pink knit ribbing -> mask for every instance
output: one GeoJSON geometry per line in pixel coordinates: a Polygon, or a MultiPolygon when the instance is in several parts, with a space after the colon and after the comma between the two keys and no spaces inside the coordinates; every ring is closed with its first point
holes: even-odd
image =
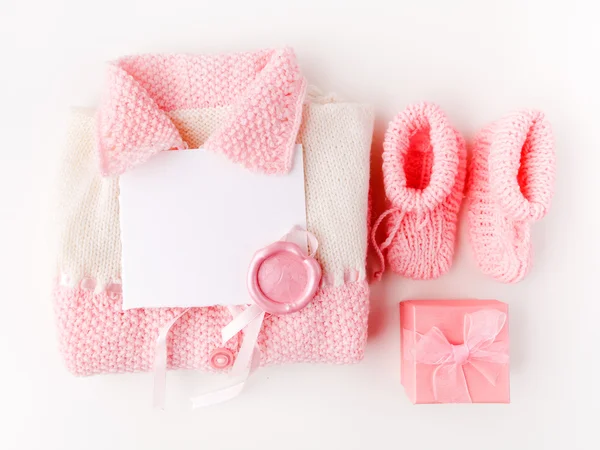
{"type": "Polygon", "coordinates": [[[475,138],[468,182],[468,195],[469,203],[468,218],[470,239],[476,261],[483,272],[502,282],[513,283],[523,279],[531,267],[532,253],[530,225],[544,216],[549,209],[554,190],[555,166],[554,141],[551,126],[540,111],[523,110],[512,114],[483,129],[475,138]]]}
{"type": "MultiPolygon", "coordinates": [[[[121,310],[122,298],[120,294],[111,294],[105,291],[97,294],[91,289],[56,285],[53,292],[55,311],[58,323],[60,347],[69,370],[76,375],[88,375],[106,373],[149,371],[153,369],[156,340],[159,329],[182,310],[177,308],[121,310]]],[[[293,362],[356,363],[363,357],[367,335],[368,303],[368,284],[363,281],[320,289],[310,304],[299,312],[281,316],[266,316],[259,339],[262,365],[293,362]]],[[[192,308],[173,326],[168,336],[168,369],[200,369],[214,372],[209,360],[211,352],[221,346],[221,329],[232,319],[227,307],[192,308]]],[[[225,345],[235,353],[239,347],[238,335],[225,345]]]]}
{"type": "Polygon", "coordinates": [[[384,140],[383,169],[385,191],[390,204],[389,217],[386,229],[387,238],[381,249],[388,247],[387,259],[393,272],[416,279],[426,279],[435,278],[445,273],[451,266],[454,252],[458,211],[462,200],[466,165],[466,153],[463,139],[451,125],[446,116],[436,105],[423,103],[409,106],[390,123],[384,140]]]}
{"type": "Polygon", "coordinates": [[[158,151],[188,148],[166,113],[173,110],[229,106],[230,111],[222,126],[204,143],[204,148],[223,153],[232,160],[254,170],[270,173],[285,173],[291,169],[293,148],[300,124],[306,81],[301,75],[292,49],[284,49],[225,55],[146,55],[127,57],[109,64],[107,75],[107,89],[97,116],[97,141],[101,171],[105,175],[117,175],[132,167],[145,161],[158,151]]]}

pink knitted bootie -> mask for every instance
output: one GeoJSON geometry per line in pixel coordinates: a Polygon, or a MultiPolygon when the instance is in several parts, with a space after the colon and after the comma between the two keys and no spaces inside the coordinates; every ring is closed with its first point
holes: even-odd
{"type": "Polygon", "coordinates": [[[502,282],[511,283],[520,281],[528,272],[532,258],[532,247],[530,233],[530,224],[542,218],[548,210],[554,189],[555,165],[554,143],[551,126],[540,111],[520,111],[504,118],[482,130],[475,138],[468,182],[468,218],[470,239],[477,264],[484,273],[502,282]]]}
{"type": "Polygon", "coordinates": [[[386,267],[383,252],[387,247],[387,259],[392,271],[414,279],[429,279],[438,277],[448,271],[452,263],[457,227],[457,218],[463,194],[466,166],[466,152],[463,138],[451,125],[447,117],[436,105],[422,103],[409,106],[390,123],[384,140],[383,169],[385,192],[390,205],[389,209],[381,215],[373,227],[372,241],[381,261],[381,270],[374,275],[377,280],[386,267]],[[387,216],[386,239],[380,246],[377,242],[375,235],[378,227],[387,216]]]}

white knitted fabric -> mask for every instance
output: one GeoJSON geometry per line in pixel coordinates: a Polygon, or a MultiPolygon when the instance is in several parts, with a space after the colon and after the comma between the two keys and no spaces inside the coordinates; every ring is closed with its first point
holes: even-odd
{"type": "MultiPolygon", "coordinates": [[[[373,111],[369,106],[347,103],[310,104],[304,106],[303,121],[298,138],[304,149],[307,214],[307,226],[320,239],[318,258],[322,266],[325,280],[330,284],[340,285],[348,278],[361,280],[365,279],[365,262],[367,247],[367,196],[369,181],[369,159],[373,122],[373,111]]],[[[95,280],[97,292],[105,288],[108,283],[120,282],[121,254],[118,209],[118,179],[100,177],[94,146],[94,122],[93,111],[80,109],[73,112],[59,186],[58,228],[61,232],[58,245],[58,270],[72,286],[87,277],[95,280]]],[[[225,117],[228,108],[209,108],[196,110],[179,110],[168,114],[190,148],[199,148],[225,117]]]]}
{"type": "Polygon", "coordinates": [[[365,266],[368,226],[367,220],[370,150],[373,122],[373,111],[370,107],[348,103],[331,103],[322,105],[312,104],[305,108],[300,133],[300,139],[304,149],[307,217],[307,226],[318,238],[321,244],[318,256],[328,282],[335,285],[343,284],[348,275],[348,271],[356,270],[359,280],[365,279],[365,266]]]}
{"type": "Polygon", "coordinates": [[[58,179],[58,194],[57,222],[59,234],[57,261],[59,272],[68,284],[75,284],[85,277],[93,278],[96,282],[96,290],[100,291],[110,282],[120,282],[121,264],[121,247],[118,211],[118,179],[100,177],[98,167],[98,162],[95,154],[94,111],[87,109],[74,109],[67,135],[67,143],[58,179]]]}

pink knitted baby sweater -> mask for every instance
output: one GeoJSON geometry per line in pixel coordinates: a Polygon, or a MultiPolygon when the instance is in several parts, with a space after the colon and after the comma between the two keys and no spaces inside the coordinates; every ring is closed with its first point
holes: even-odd
{"type": "MultiPolygon", "coordinates": [[[[302,143],[304,154],[307,228],[319,238],[318,260],[323,270],[323,284],[312,302],[299,312],[282,316],[266,315],[258,342],[262,364],[293,362],[351,363],[359,360],[363,354],[367,336],[368,288],[365,278],[369,158],[374,114],[369,106],[339,102],[312,93],[299,71],[291,49],[216,56],[149,55],[124,58],[108,65],[106,93],[99,110],[74,110],[60,176],[58,279],[53,295],[59,331],[60,346],[69,370],[78,375],[152,370],[154,359],[154,349],[159,330],[183,310],[172,308],[123,310],[120,286],[121,256],[118,198],[118,175],[135,165],[142,164],[158,151],[203,147],[226,155],[232,162],[266,174],[288,172],[294,144],[302,143]]],[[[226,306],[192,308],[173,327],[168,336],[168,368],[211,369],[210,354],[221,345],[219,332],[233,318],[226,306]]],[[[225,346],[236,354],[241,338],[233,337],[225,346]]]]}

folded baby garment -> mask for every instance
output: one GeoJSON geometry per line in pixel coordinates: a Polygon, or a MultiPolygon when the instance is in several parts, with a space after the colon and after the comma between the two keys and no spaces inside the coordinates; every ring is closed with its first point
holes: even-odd
{"type": "MultiPolygon", "coordinates": [[[[365,277],[369,172],[369,160],[374,114],[369,106],[339,101],[313,93],[300,73],[293,51],[285,49],[238,54],[209,56],[183,55],[147,55],[122,58],[108,65],[106,93],[98,110],[78,109],[73,112],[59,180],[58,273],[53,294],[61,347],[68,369],[76,375],[153,370],[158,332],[182,313],[184,308],[140,308],[123,310],[121,282],[122,247],[119,214],[119,176],[131,168],[145,163],[158,152],[200,148],[222,154],[233,163],[266,175],[286,174],[291,168],[293,147],[303,145],[307,228],[320,243],[316,257],[323,271],[322,283],[313,300],[297,313],[266,316],[258,339],[261,364],[296,362],[351,363],[361,359],[366,345],[369,289],[365,277]]],[[[220,332],[233,318],[226,306],[191,307],[172,327],[167,338],[168,350],[167,367],[217,371],[229,366],[223,362],[237,353],[242,339],[238,334],[223,344],[220,332]]],[[[148,254],[146,258],[161,258],[161,254],[148,254]]]]}

